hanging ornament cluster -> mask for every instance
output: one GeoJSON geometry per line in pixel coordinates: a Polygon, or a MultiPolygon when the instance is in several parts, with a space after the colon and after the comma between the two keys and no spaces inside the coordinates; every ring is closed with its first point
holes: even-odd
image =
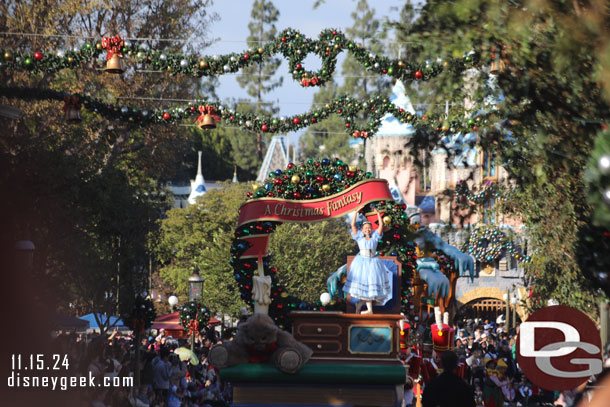
{"type": "Polygon", "coordinates": [[[338,158],[333,159],[324,158],[320,160],[309,159],[307,162],[297,165],[289,163],[284,171],[277,169],[269,173],[267,178],[260,184],[253,184],[253,191],[247,193],[248,198],[274,197],[297,200],[315,199],[332,195],[342,191],[361,181],[371,178],[372,174],[348,165],[338,158]]]}
{"type": "Polygon", "coordinates": [[[187,303],[180,308],[179,319],[180,323],[188,334],[197,333],[208,325],[210,318],[210,312],[208,308],[199,301],[193,300],[187,303]]]}
{"type": "Polygon", "coordinates": [[[479,192],[475,193],[470,190],[466,181],[461,181],[456,184],[455,193],[456,194],[455,201],[459,206],[461,208],[467,208],[471,203],[477,205],[482,205],[500,197],[500,192],[496,183],[489,183],[479,192]]]}
{"type": "Polygon", "coordinates": [[[91,62],[106,52],[106,72],[119,73],[124,72],[123,59],[133,60],[137,67],[197,77],[208,76],[217,76],[237,72],[244,67],[262,62],[280,54],[287,60],[293,79],[304,87],[321,86],[331,79],[336,67],[338,55],[347,49],[361,65],[371,72],[392,77],[403,81],[428,80],[446,70],[458,73],[478,65],[480,61],[476,53],[468,53],[462,58],[431,62],[416,62],[378,56],[347,38],[340,31],[333,29],[326,29],[321,32],[318,40],[311,39],[291,28],[284,30],[273,40],[258,47],[236,53],[208,56],[186,55],[158,50],[152,50],[144,46],[125,41],[118,35],[114,37],[103,37],[100,42],[88,43],[64,51],[54,52],[43,51],[27,52],[17,50],[1,49],[0,55],[4,54],[0,69],[8,71],[13,70],[50,73],[66,68],[73,69],[91,62]],[[321,58],[322,66],[317,71],[307,70],[302,63],[308,55],[316,55],[321,58]]]}
{"type": "Polygon", "coordinates": [[[467,243],[463,246],[462,251],[472,256],[478,261],[482,263],[491,263],[500,257],[503,253],[508,254],[525,263],[531,262],[531,256],[524,256],[516,245],[497,227],[490,225],[484,225],[475,228],[471,231],[467,243]]]}
{"type": "Polygon", "coordinates": [[[448,119],[443,116],[421,116],[414,115],[394,105],[387,98],[377,96],[362,102],[347,96],[339,96],[323,107],[306,113],[284,118],[237,112],[218,103],[203,101],[195,101],[179,107],[159,109],[145,109],[109,104],[85,95],[73,95],[49,89],[17,87],[0,87],[0,96],[25,100],[63,100],[67,97],[78,98],[82,107],[110,119],[143,126],[156,123],[165,124],[181,124],[187,119],[205,129],[212,128],[220,121],[257,133],[283,133],[296,131],[325,120],[332,114],[337,114],[344,120],[346,133],[357,138],[368,138],[376,133],[385,115],[389,113],[403,123],[411,124],[423,135],[468,132],[493,124],[495,120],[493,113],[480,115],[473,119],[464,119],[463,112],[455,112],[455,116],[448,119]],[[361,112],[366,112],[368,118],[365,125],[358,125],[355,121],[361,112]]]}
{"type": "Polygon", "coordinates": [[[122,319],[126,326],[135,332],[142,333],[151,326],[152,322],[156,319],[156,313],[153,302],[148,298],[141,296],[137,296],[134,301],[133,307],[131,311],[122,314],[122,319]]]}

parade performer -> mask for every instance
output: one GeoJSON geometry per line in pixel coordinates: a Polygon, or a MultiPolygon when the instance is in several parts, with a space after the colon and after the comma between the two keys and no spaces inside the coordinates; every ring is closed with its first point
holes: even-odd
{"type": "Polygon", "coordinates": [[[375,207],[374,211],[378,217],[379,228],[373,233],[372,223],[368,222],[364,222],[359,232],[356,226],[357,212],[353,217],[351,225],[352,232],[352,236],[358,244],[360,252],[356,255],[351,264],[343,290],[343,291],[360,301],[356,304],[356,313],[360,313],[362,307],[366,302],[367,310],[362,312],[364,314],[373,314],[373,302],[377,305],[383,306],[392,296],[388,270],[376,255],[376,249],[379,241],[383,234],[382,229],[383,222],[379,212],[375,207]]]}

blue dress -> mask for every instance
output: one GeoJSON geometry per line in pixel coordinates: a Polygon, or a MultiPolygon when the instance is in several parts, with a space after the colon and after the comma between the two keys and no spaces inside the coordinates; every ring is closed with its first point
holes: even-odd
{"type": "Polygon", "coordinates": [[[375,231],[371,234],[371,238],[367,240],[362,231],[358,231],[357,236],[351,235],[358,244],[360,251],[352,261],[343,290],[354,298],[365,301],[373,301],[378,305],[383,306],[392,296],[390,280],[390,272],[375,254],[376,249],[381,236],[375,231]]]}

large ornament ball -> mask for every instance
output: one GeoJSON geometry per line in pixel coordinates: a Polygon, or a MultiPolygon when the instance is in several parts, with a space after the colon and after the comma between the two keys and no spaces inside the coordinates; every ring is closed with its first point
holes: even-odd
{"type": "Polygon", "coordinates": [[[168,112],[164,112],[162,117],[163,117],[164,120],[169,120],[171,117],[169,113],[168,112]]]}
{"type": "Polygon", "coordinates": [[[188,61],[186,59],[182,59],[180,62],[180,66],[183,68],[186,68],[188,65],[188,61]]]}
{"type": "Polygon", "coordinates": [[[34,58],[38,61],[42,60],[43,58],[43,53],[38,51],[34,53],[34,58]]]}
{"type": "Polygon", "coordinates": [[[327,158],[325,158],[321,160],[321,164],[324,166],[326,166],[330,164],[330,160],[327,158]]]}
{"type": "Polygon", "coordinates": [[[161,58],[159,59],[163,61],[167,60],[167,56],[165,54],[161,54],[159,58],[161,58]]]}
{"type": "Polygon", "coordinates": [[[204,60],[201,60],[199,63],[199,67],[203,69],[207,69],[209,66],[208,62],[204,60]]]}
{"type": "Polygon", "coordinates": [[[322,185],[322,189],[325,193],[326,192],[330,191],[331,188],[329,184],[326,184],[322,185]]]}
{"type": "Polygon", "coordinates": [[[610,174],[610,155],[604,155],[599,158],[598,162],[598,166],[599,170],[603,175],[606,175],[610,174]]]}
{"type": "Polygon", "coordinates": [[[423,74],[421,70],[417,70],[414,75],[416,79],[421,79],[423,76],[423,74]]]}
{"type": "Polygon", "coordinates": [[[350,172],[356,172],[357,170],[358,169],[354,166],[349,166],[349,168],[348,168],[350,172]]]}
{"type": "Polygon", "coordinates": [[[384,225],[388,225],[391,224],[392,220],[390,216],[385,216],[384,215],[383,220],[384,225]]]}
{"type": "Polygon", "coordinates": [[[341,181],[342,179],[342,175],[337,173],[337,175],[336,173],[333,177],[335,181],[341,181]]]}
{"type": "Polygon", "coordinates": [[[329,304],[331,300],[331,297],[329,293],[327,292],[325,292],[320,295],[320,301],[323,306],[325,306],[329,304]]]}
{"type": "Polygon", "coordinates": [[[294,184],[298,184],[300,181],[300,177],[297,175],[293,175],[291,178],[291,182],[294,184]]]}
{"type": "Polygon", "coordinates": [[[253,184],[252,187],[253,191],[257,192],[256,191],[261,187],[259,185],[255,184],[253,184]]]}

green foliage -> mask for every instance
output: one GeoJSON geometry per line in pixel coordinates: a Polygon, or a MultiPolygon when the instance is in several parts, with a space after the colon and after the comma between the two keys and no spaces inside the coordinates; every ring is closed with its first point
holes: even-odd
{"type": "Polygon", "coordinates": [[[474,110],[485,108],[484,97],[503,95],[504,101],[493,101],[499,117],[509,119],[501,123],[511,131],[510,137],[504,128],[479,133],[478,148],[497,153],[515,189],[503,205],[510,213],[521,217],[526,225],[533,248],[532,263],[526,268],[534,286],[534,296],[540,299],[537,306],[546,305],[546,300],[552,298],[590,313],[596,313],[598,291],[578,260],[585,254],[579,250],[580,232],[586,230],[591,209],[587,202],[583,179],[583,171],[601,123],[608,120],[610,111],[599,86],[598,72],[608,72],[600,52],[608,41],[607,13],[596,9],[600,4],[528,1],[518,4],[503,2],[462,0],[455,2],[429,1],[423,6],[419,18],[399,32],[399,40],[409,42],[409,53],[420,58],[456,57],[474,50],[480,52],[482,61],[497,62],[499,70],[493,82],[489,81],[490,75],[484,70],[465,75],[443,72],[434,83],[428,81],[414,96],[415,102],[428,103],[430,113],[446,101],[460,103],[467,98],[474,110]]]}
{"type": "Polygon", "coordinates": [[[278,279],[288,292],[299,296],[302,300],[314,303],[319,301],[320,294],[327,291],[326,280],[336,269],[347,262],[347,256],[357,253],[357,246],[349,234],[348,226],[343,219],[333,219],[327,221],[301,224],[293,223],[286,223],[279,227],[270,237],[269,250],[273,257],[273,265],[279,270],[278,279]]]}
{"type": "Polygon", "coordinates": [[[247,184],[225,184],[220,188],[211,190],[197,200],[197,204],[184,209],[173,209],[167,212],[167,218],[162,220],[157,255],[158,259],[163,263],[160,273],[164,280],[175,288],[174,292],[182,301],[188,297],[188,279],[196,265],[199,269],[204,282],[202,301],[214,312],[220,312],[237,316],[241,305],[233,278],[232,268],[229,263],[232,234],[237,220],[238,210],[243,201],[243,196],[248,188],[247,184]]]}
{"type": "Polygon", "coordinates": [[[585,172],[585,178],[587,189],[587,199],[593,210],[592,220],[594,225],[608,229],[610,229],[610,195],[604,199],[604,194],[610,194],[610,169],[600,170],[600,160],[603,156],[607,161],[610,157],[610,131],[606,130],[599,133],[595,140],[594,147],[585,172]]]}

